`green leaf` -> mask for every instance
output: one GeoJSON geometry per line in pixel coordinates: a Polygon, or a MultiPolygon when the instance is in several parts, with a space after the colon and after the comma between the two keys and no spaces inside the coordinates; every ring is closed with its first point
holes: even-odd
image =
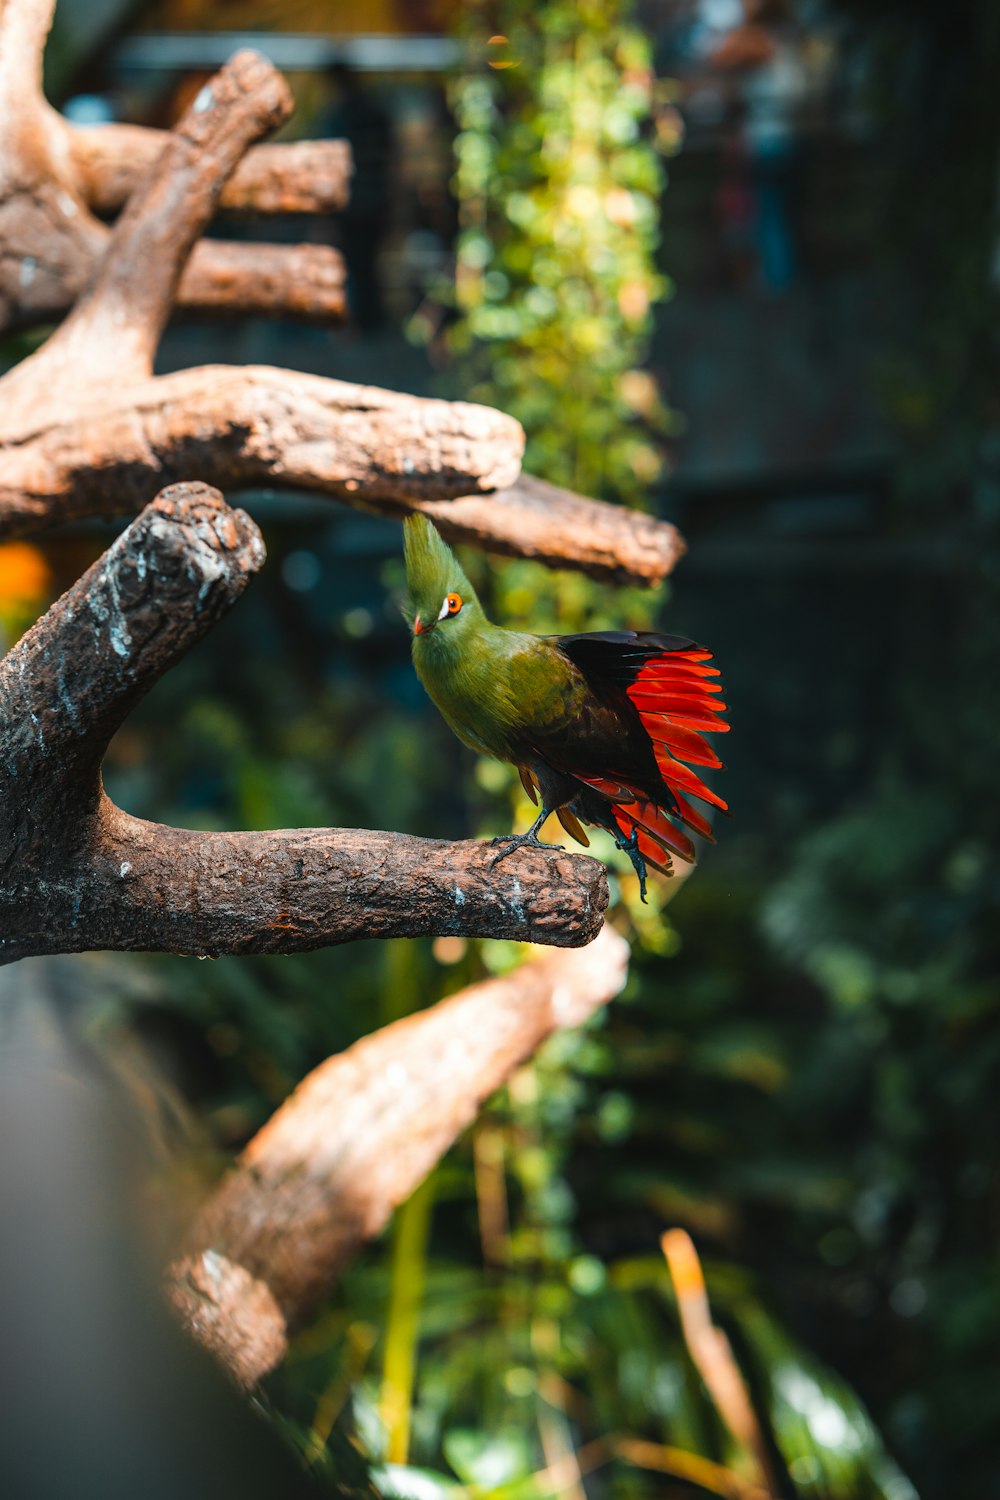
{"type": "Polygon", "coordinates": [[[472,1429],[453,1429],[444,1436],[443,1447],[445,1456],[460,1480],[484,1490],[492,1490],[529,1477],[533,1470],[532,1453],[524,1433],[513,1429],[490,1434],[472,1429]]]}

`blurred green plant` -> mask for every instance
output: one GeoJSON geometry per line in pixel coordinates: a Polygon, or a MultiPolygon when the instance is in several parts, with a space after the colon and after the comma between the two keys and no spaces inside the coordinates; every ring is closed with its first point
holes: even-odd
{"type": "Polygon", "coordinates": [[[454,183],[460,222],[452,303],[458,316],[446,333],[450,350],[461,359],[470,398],[494,403],[521,420],[528,436],[526,467],[552,481],[607,498],[641,504],[664,468],[660,440],[673,423],[655,378],[646,367],[653,307],[670,289],[655,262],[664,174],[656,134],[658,96],[647,37],[630,23],[630,6],[622,0],[558,0],[540,7],[521,0],[481,0],[463,10],[462,33],[468,62],[450,91],[458,132],[454,183]]]}

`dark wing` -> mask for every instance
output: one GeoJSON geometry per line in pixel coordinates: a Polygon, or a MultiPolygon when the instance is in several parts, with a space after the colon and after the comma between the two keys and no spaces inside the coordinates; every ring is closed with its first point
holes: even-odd
{"type": "Polygon", "coordinates": [[[705,817],[690,804],[691,797],[726,811],[728,805],[702,781],[691,765],[718,768],[723,765],[703,733],[728,731],[717,670],[707,649],[687,639],[662,634],[629,632],[604,632],[561,637],[554,642],[577,667],[597,696],[619,707],[630,744],[634,745],[636,721],[656,766],[652,778],[645,773],[644,757],[631,756],[632,764],[619,766],[609,757],[605,775],[595,775],[589,767],[566,768],[611,807],[603,808],[585,795],[580,809],[590,821],[610,823],[626,838],[636,834],[641,852],[653,864],[670,871],[670,852],[691,861],[695,846],[670,817],[711,840],[711,828],[705,817]]]}

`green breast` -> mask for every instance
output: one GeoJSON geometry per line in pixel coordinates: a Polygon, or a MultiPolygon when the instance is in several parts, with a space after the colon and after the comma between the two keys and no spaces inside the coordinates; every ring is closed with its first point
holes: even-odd
{"type": "Polygon", "coordinates": [[[547,642],[531,635],[503,630],[484,621],[473,631],[454,632],[450,638],[442,631],[414,639],[414,666],[428,693],[456,735],[471,748],[503,760],[520,761],[538,733],[551,733],[573,717],[587,689],[581,676],[564,655],[547,642]]]}

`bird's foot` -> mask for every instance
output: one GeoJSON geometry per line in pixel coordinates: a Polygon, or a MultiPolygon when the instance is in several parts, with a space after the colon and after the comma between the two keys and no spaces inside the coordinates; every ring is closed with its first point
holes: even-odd
{"type": "Polygon", "coordinates": [[[527,833],[502,835],[491,840],[491,847],[499,848],[500,852],[495,855],[491,863],[491,868],[517,849],[524,847],[536,848],[544,850],[561,850],[565,846],[546,843],[540,840],[537,833],[537,826],[533,826],[527,833]]]}
{"type": "Polygon", "coordinates": [[[647,867],[638,845],[638,830],[634,826],[632,834],[627,840],[619,834],[615,834],[615,842],[618,849],[628,854],[639,881],[641,901],[647,905],[647,867]]]}

